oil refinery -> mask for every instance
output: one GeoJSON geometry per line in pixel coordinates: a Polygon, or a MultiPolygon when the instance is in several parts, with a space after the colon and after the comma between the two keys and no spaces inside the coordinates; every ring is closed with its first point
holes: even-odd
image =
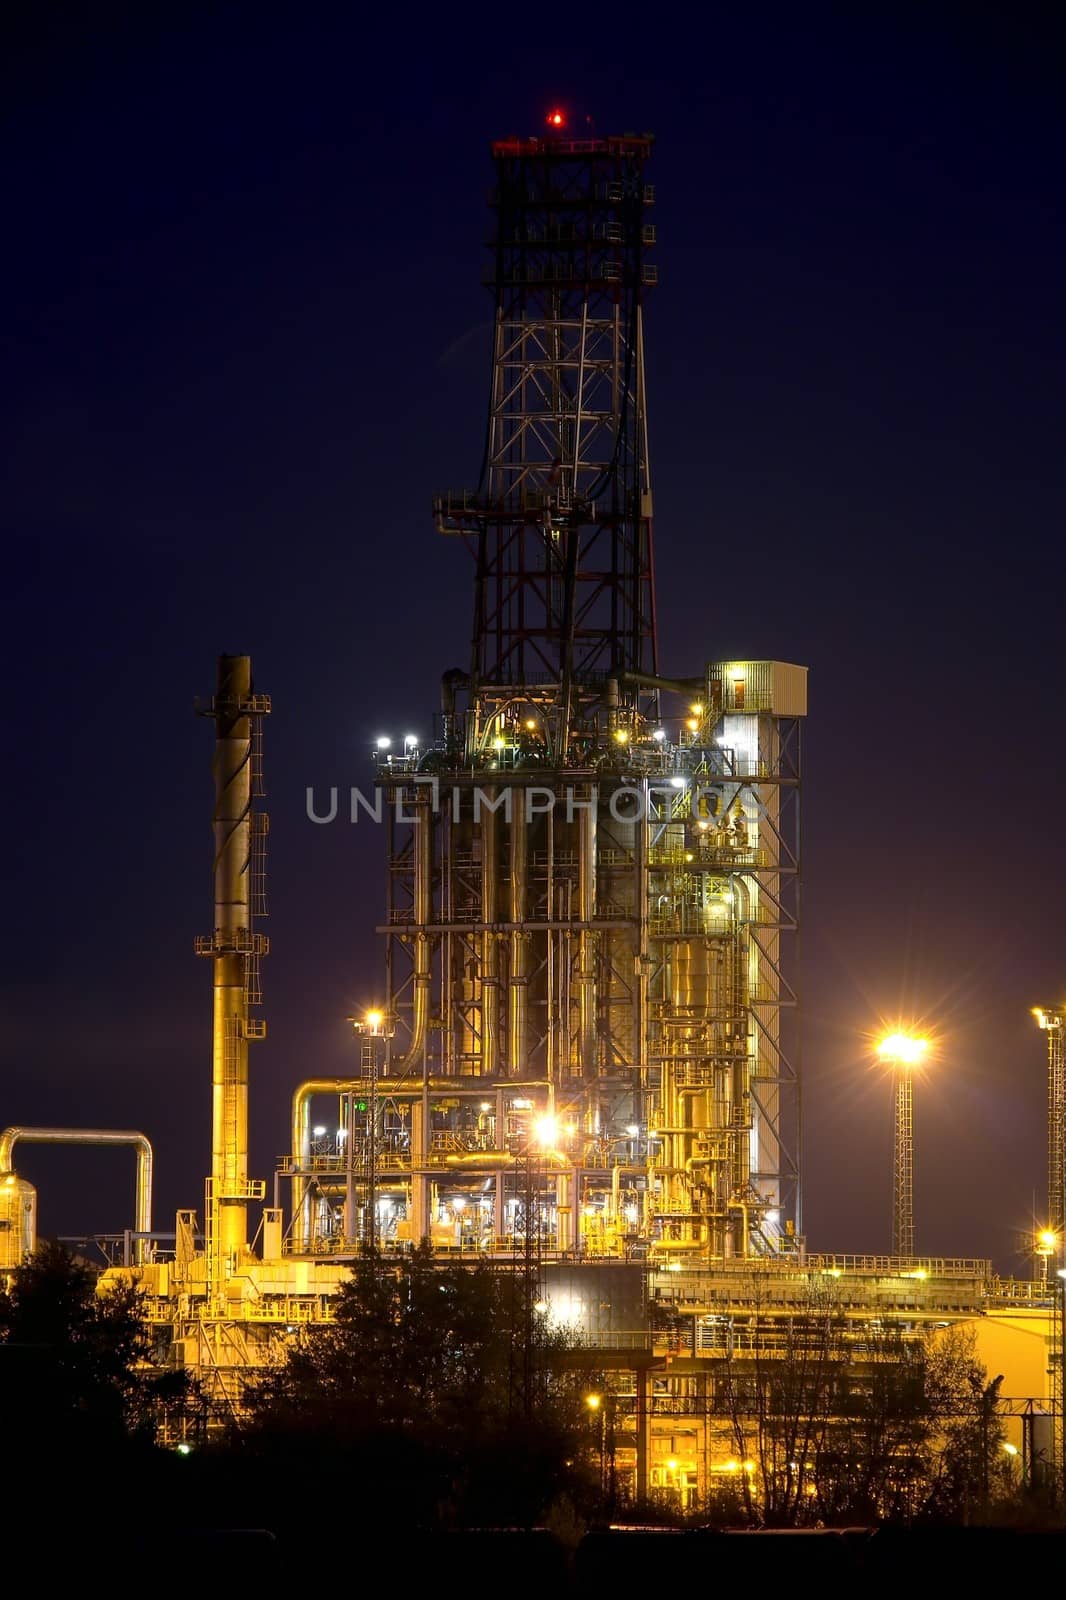
{"type": "Polygon", "coordinates": [[[365,792],[307,796],[318,818],[349,804],[381,821],[383,896],[378,1008],[354,1019],[358,1071],[294,1084],[288,1149],[273,1175],[248,1172],[249,1058],[267,1029],[261,1019],[267,817],[260,808],[263,723],[271,708],[246,655],[222,655],[205,721],[213,723],[214,916],[194,946],[212,980],[212,1149],[203,1198],[153,1232],[150,1132],[13,1126],[0,1136],[0,1270],[10,1272],[35,1243],[35,1193],[13,1161],[20,1141],[125,1144],[137,1152],[135,1204],[104,1281],[134,1275],[169,1362],[199,1375],[222,1404],[239,1405],[242,1377],[331,1316],[331,1299],[362,1248],[398,1253],[427,1238],[442,1257],[522,1270],[547,1318],[580,1331],[588,1364],[607,1375],[618,1479],[638,1498],[660,1488],[688,1504],[721,1474],[745,1470],[717,1399],[724,1363],[755,1362],[784,1348],[789,1324],[813,1298],[842,1312],[854,1369],[861,1372],[871,1328],[972,1327],[985,1365],[1004,1374],[1013,1431],[1028,1463],[1062,1474],[1064,1011],[1039,1010],[1049,1049],[1049,1184],[1043,1267],[1031,1282],[997,1278],[987,1260],[926,1258],[914,1252],[910,1077],[898,1076],[894,1255],[838,1256],[808,1250],[802,1224],[796,966],[799,919],[801,752],[808,705],[806,667],[774,659],[718,659],[659,662],[643,313],[656,278],[652,136],[573,137],[551,117],[545,134],[492,145],[494,354],[484,454],[477,486],[440,491],[432,504],[437,534],[470,551],[474,583],[468,663],[443,672],[433,738],[379,738],[365,792]]]}

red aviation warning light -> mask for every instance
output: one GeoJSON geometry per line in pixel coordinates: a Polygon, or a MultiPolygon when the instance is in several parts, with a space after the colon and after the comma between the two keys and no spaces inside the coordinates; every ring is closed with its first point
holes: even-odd
{"type": "Polygon", "coordinates": [[[547,124],[550,128],[558,130],[564,128],[566,119],[564,113],[561,109],[555,108],[548,112],[546,119],[547,124]]]}

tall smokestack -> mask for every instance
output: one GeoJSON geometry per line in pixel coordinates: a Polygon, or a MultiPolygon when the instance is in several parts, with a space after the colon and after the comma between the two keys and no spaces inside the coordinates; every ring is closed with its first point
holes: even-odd
{"type": "Polygon", "coordinates": [[[270,710],[269,698],[253,693],[251,657],[242,655],[219,657],[216,694],[207,713],[215,720],[214,785],[214,927],[210,938],[196,941],[198,952],[213,958],[213,1076],[212,1161],[206,1196],[206,1224],[209,1277],[215,1284],[223,1280],[248,1252],[247,1201],[263,1197],[264,1184],[248,1180],[248,1039],[265,1035],[265,1023],[249,1019],[249,1007],[258,1001],[258,959],[269,948],[266,939],[252,929],[258,894],[257,875],[258,841],[265,841],[265,818],[252,813],[258,758],[258,719],[270,710]]]}

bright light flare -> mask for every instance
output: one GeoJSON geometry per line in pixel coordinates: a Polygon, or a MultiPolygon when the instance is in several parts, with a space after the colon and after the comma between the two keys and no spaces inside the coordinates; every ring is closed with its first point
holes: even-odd
{"type": "Polygon", "coordinates": [[[560,108],[554,108],[548,112],[546,119],[547,125],[554,129],[560,129],[564,127],[566,121],[565,114],[560,108]]]}
{"type": "Polygon", "coordinates": [[[384,1020],[384,1013],[378,1009],[369,1009],[365,1015],[365,1024],[372,1032],[376,1032],[380,1030],[384,1020]]]}
{"type": "Polygon", "coordinates": [[[906,1066],[917,1066],[929,1050],[929,1041],[923,1038],[916,1038],[897,1031],[882,1038],[877,1047],[877,1053],[882,1059],[906,1066]]]}
{"type": "Polygon", "coordinates": [[[560,1131],[558,1119],[553,1116],[548,1115],[538,1118],[534,1124],[534,1136],[538,1145],[545,1149],[551,1149],[557,1144],[560,1131]]]}

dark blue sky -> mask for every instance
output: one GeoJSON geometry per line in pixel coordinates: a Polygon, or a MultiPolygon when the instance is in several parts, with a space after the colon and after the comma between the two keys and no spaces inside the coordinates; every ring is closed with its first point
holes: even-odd
{"type": "MultiPolygon", "coordinates": [[[[613,8],[566,11],[447,8],[432,21],[342,6],[55,7],[44,0],[7,26],[2,104],[6,782],[5,1034],[0,1121],[141,1126],[158,1145],[158,1219],[200,1200],[209,1151],[209,976],[191,942],[210,923],[210,728],[191,714],[221,651],[250,651],[276,709],[268,730],[273,952],[264,970],[271,1037],[253,1053],[253,1146],[260,1176],[287,1145],[287,1099],[298,1078],[351,1064],[346,1014],[379,993],[380,835],[305,821],[304,786],[369,782],[366,746],[376,732],[428,731],[441,669],[465,659],[470,603],[468,558],[431,528],[431,494],[476,479],[487,399],[489,297],[480,286],[492,136],[533,131],[556,99],[603,132],[654,130],[660,282],[646,314],[663,668],[696,673],[708,658],[769,655],[809,663],[804,944],[807,1229],[813,1247],[879,1252],[890,1244],[890,1099],[864,1038],[879,1016],[923,1016],[943,1042],[918,1101],[918,1246],[933,1253],[991,1255],[1004,1270],[1029,1270],[1017,1247],[1046,1186],[1045,1065],[1029,1006],[1066,997],[1061,912],[1063,387],[1062,39],[1047,8],[974,6],[613,8]]],[[[42,1186],[42,1225],[63,1232],[122,1226],[133,1181],[121,1158],[26,1150],[19,1167],[42,1186]]]]}

